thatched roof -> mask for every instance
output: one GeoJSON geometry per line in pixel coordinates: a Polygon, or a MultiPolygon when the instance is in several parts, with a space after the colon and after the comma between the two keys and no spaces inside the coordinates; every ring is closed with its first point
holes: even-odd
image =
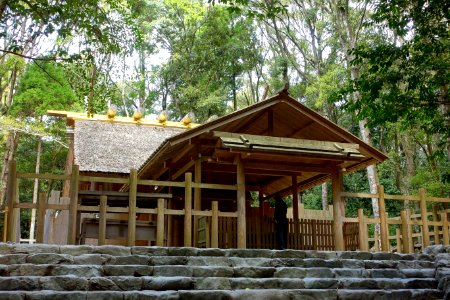
{"type": "Polygon", "coordinates": [[[159,126],[152,126],[110,122],[100,122],[92,120],[75,120],[74,133],[74,150],[75,164],[79,165],[81,171],[97,172],[120,173],[129,173],[130,169],[134,168],[138,169],[153,153],[161,144],[164,140],[179,133],[185,131],[185,129],[159,126]]]}

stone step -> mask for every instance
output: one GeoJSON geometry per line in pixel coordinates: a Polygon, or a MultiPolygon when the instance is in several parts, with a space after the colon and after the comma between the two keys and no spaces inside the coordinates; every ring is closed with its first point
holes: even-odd
{"type": "Polygon", "coordinates": [[[142,290],[207,290],[211,289],[224,290],[251,289],[367,289],[371,290],[378,289],[437,289],[438,285],[436,280],[432,278],[410,278],[406,279],[392,278],[307,278],[300,279],[296,278],[250,278],[242,277],[238,278],[220,277],[195,277],[175,276],[167,277],[163,276],[157,277],[150,276],[136,277],[120,276],[98,277],[56,276],[12,276],[0,278],[0,291],[10,291],[21,290],[36,291],[41,290],[72,291],[78,290],[83,291],[94,291],[98,290],[107,291],[142,290]]]}
{"type": "Polygon", "coordinates": [[[377,252],[337,251],[280,250],[254,249],[209,249],[182,247],[152,247],[138,246],[134,247],[116,246],[93,246],[83,245],[79,246],[67,245],[25,244],[18,244],[0,243],[0,254],[54,254],[69,255],[73,257],[77,256],[95,254],[102,254],[112,256],[129,256],[134,255],[157,256],[187,256],[228,257],[257,258],[264,257],[268,259],[283,258],[301,258],[334,259],[380,260],[422,260],[433,261],[432,255],[424,254],[404,254],[377,252]]]}
{"type": "Polygon", "coordinates": [[[209,290],[205,291],[201,290],[157,291],[49,291],[43,291],[35,292],[31,291],[2,292],[1,299],[6,300],[115,300],[142,300],[146,299],[187,300],[247,299],[252,300],[270,299],[287,300],[295,299],[326,300],[345,300],[368,299],[379,300],[383,299],[408,300],[414,300],[425,299],[429,300],[442,299],[442,292],[434,289],[410,290],[405,289],[376,291],[370,290],[350,290],[342,289],[316,290],[292,289],[280,290],[266,289],[264,290],[236,290],[232,291],[218,290],[209,290]]]}
{"type": "Polygon", "coordinates": [[[255,258],[204,256],[162,256],[134,255],[114,256],[107,254],[82,254],[75,256],[67,254],[47,253],[39,253],[37,254],[0,254],[0,265],[28,264],[56,264],[79,265],[143,265],[147,266],[170,265],[209,266],[216,266],[233,267],[237,266],[258,267],[281,267],[324,268],[381,269],[428,269],[436,267],[433,260],[364,260],[341,258],[337,259],[307,258],[269,258],[263,257],[255,258]]]}
{"type": "Polygon", "coordinates": [[[132,265],[75,265],[53,264],[49,265],[24,263],[25,264],[0,265],[0,276],[58,276],[71,275],[79,277],[122,276],[138,277],[145,276],[176,276],[199,277],[233,277],[266,278],[272,277],[281,278],[305,278],[309,277],[322,278],[349,278],[353,277],[360,278],[435,278],[436,272],[434,268],[412,269],[366,269],[313,267],[309,268],[295,267],[233,267],[211,266],[163,265],[165,266],[132,265]]]}

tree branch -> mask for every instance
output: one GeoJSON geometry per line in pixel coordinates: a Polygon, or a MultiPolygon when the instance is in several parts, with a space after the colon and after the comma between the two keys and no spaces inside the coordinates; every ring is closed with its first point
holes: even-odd
{"type": "Polygon", "coordinates": [[[29,59],[35,61],[59,61],[57,60],[66,61],[70,61],[74,59],[70,58],[66,58],[50,57],[35,57],[26,55],[12,51],[11,51],[4,49],[0,49],[0,53],[1,52],[18,56],[24,58],[29,59]]]}

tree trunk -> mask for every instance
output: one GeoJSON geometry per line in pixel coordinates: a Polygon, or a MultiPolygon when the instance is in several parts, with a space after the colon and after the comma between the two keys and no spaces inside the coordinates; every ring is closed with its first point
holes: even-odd
{"type": "Polygon", "coordinates": [[[3,207],[5,202],[6,190],[8,174],[8,168],[9,164],[14,158],[18,144],[19,136],[18,132],[11,130],[8,134],[5,149],[1,175],[0,182],[0,207],[3,207]]]}
{"type": "MultiPolygon", "coordinates": [[[[35,233],[36,211],[36,209],[32,209],[29,238],[29,244],[32,244],[34,239],[35,233]]],[[[37,153],[36,158],[35,173],[39,175],[40,167],[41,151],[42,141],[40,137],[38,137],[37,146],[37,153]]],[[[35,177],[33,191],[32,204],[36,204],[38,199],[39,183],[39,179],[35,177]]]]}
{"type": "Polygon", "coordinates": [[[322,208],[323,210],[327,210],[328,208],[328,192],[327,183],[325,182],[323,183],[322,184],[322,208]]]}

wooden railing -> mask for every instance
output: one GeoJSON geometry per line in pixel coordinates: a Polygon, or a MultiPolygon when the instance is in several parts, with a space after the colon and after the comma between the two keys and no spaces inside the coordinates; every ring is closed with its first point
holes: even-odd
{"type": "Polygon", "coordinates": [[[390,252],[395,249],[397,252],[410,253],[416,250],[420,251],[431,244],[431,237],[433,237],[433,244],[440,244],[449,245],[449,231],[448,210],[438,211],[438,204],[443,203],[450,203],[450,198],[445,198],[431,197],[427,196],[425,190],[421,187],[417,196],[411,195],[389,195],[384,193],[384,188],[380,185],[377,190],[377,194],[363,193],[354,193],[342,192],[340,197],[349,198],[374,198],[378,199],[379,211],[379,218],[369,218],[363,214],[363,209],[358,209],[358,218],[345,218],[343,222],[357,223],[359,228],[359,250],[366,251],[370,250],[390,252]],[[418,214],[411,214],[409,209],[405,209],[401,211],[400,216],[389,218],[386,212],[385,200],[390,200],[417,203],[420,211],[418,214]],[[375,231],[374,237],[369,238],[368,229],[368,225],[374,225],[379,224],[380,230],[379,236],[375,231]],[[427,212],[427,207],[429,203],[434,203],[432,212],[427,212]],[[395,227],[395,235],[389,235],[389,229],[395,227]]]}
{"type": "Polygon", "coordinates": [[[46,209],[63,210],[69,210],[69,220],[67,244],[76,244],[79,227],[79,220],[77,220],[79,212],[99,213],[99,245],[105,242],[106,214],[111,213],[128,213],[128,238],[127,245],[131,246],[135,244],[136,224],[136,213],[143,213],[156,215],[157,223],[157,232],[156,245],[163,246],[164,242],[164,217],[172,215],[184,216],[184,246],[192,246],[192,218],[198,216],[211,217],[211,234],[210,247],[218,247],[219,218],[238,218],[238,212],[219,212],[217,201],[212,202],[212,209],[208,211],[196,210],[192,208],[192,189],[206,189],[237,190],[237,185],[228,185],[201,183],[192,182],[192,173],[185,173],[185,181],[181,182],[150,180],[138,180],[136,170],[131,170],[129,178],[121,178],[86,176],[80,176],[78,166],[74,165],[72,175],[38,174],[16,172],[15,163],[11,162],[9,171],[7,203],[5,217],[4,236],[6,241],[15,241],[19,229],[16,223],[19,219],[20,209],[37,209],[37,223],[36,242],[41,244],[44,240],[44,221],[46,209]],[[24,179],[34,179],[37,178],[43,180],[70,180],[70,204],[47,204],[47,193],[40,193],[36,204],[20,202],[19,195],[19,180],[24,179]],[[128,207],[108,207],[108,192],[104,191],[100,198],[100,204],[95,206],[81,205],[78,200],[79,194],[79,185],[81,181],[124,184],[128,185],[128,207]],[[158,199],[156,208],[139,208],[136,204],[138,194],[137,189],[138,185],[166,187],[181,187],[185,189],[185,209],[172,209],[166,208],[167,204],[163,194],[156,195],[158,199]]]}

